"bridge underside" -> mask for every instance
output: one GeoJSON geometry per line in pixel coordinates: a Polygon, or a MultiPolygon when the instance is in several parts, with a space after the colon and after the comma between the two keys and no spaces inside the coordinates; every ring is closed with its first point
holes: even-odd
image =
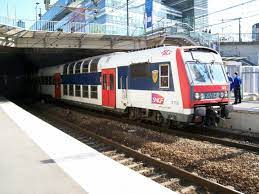
{"type": "MultiPolygon", "coordinates": [[[[66,48],[68,49],[52,48],[18,48],[4,47],[0,47],[0,58],[13,58],[11,57],[17,58],[17,56],[20,56],[28,62],[36,67],[52,66],[80,59],[98,55],[109,53],[117,51],[118,50],[97,49],[99,50],[91,49],[72,49],[66,48]]],[[[1,62],[0,65],[1,67],[1,62]]]]}
{"type": "Polygon", "coordinates": [[[184,36],[168,36],[165,32],[154,34],[150,36],[132,37],[127,36],[109,35],[94,34],[76,33],[68,33],[56,31],[57,32],[37,31],[31,31],[20,28],[13,27],[2,25],[0,25],[0,46],[20,48],[55,48],[62,49],[83,49],[106,50],[114,51],[119,50],[133,50],[156,46],[164,44],[179,45],[179,46],[186,45],[193,45],[196,43],[184,36]]]}

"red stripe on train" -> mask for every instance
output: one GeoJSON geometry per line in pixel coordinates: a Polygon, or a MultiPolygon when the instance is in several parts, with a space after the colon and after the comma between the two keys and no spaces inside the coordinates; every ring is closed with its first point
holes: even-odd
{"type": "Polygon", "coordinates": [[[203,85],[201,86],[194,86],[193,89],[194,92],[223,92],[228,91],[228,85],[203,85]]]}
{"type": "Polygon", "coordinates": [[[190,108],[191,108],[191,101],[190,86],[186,70],[185,66],[181,52],[181,48],[177,48],[176,53],[176,57],[178,72],[179,80],[181,91],[182,96],[183,108],[187,109],[190,108]]]}

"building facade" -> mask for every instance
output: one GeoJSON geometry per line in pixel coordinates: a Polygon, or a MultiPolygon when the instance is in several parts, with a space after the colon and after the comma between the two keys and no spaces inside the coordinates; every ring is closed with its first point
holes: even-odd
{"type": "Polygon", "coordinates": [[[152,27],[147,29],[145,26],[145,0],[128,0],[128,7],[127,4],[127,0],[58,0],[40,19],[37,23],[37,28],[66,31],[79,31],[91,33],[100,33],[109,34],[128,35],[132,36],[144,34],[144,32],[161,27],[173,25],[177,23],[185,23],[194,29],[201,26],[206,26],[208,23],[207,17],[203,17],[208,13],[208,0],[153,0],[153,20],[152,27]]]}
{"type": "Polygon", "coordinates": [[[255,41],[259,41],[259,23],[257,23],[253,25],[252,28],[252,40],[255,41]]]}

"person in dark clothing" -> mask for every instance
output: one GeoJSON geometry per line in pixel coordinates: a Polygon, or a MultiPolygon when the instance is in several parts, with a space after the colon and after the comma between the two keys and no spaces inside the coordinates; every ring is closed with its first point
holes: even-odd
{"type": "Polygon", "coordinates": [[[232,91],[233,87],[233,79],[229,74],[229,72],[226,73],[227,75],[230,86],[230,91],[232,91]]]}
{"type": "Polygon", "coordinates": [[[239,77],[237,72],[235,72],[234,76],[233,85],[235,100],[234,104],[241,103],[241,92],[240,88],[241,86],[241,81],[240,77],[239,77]]]}

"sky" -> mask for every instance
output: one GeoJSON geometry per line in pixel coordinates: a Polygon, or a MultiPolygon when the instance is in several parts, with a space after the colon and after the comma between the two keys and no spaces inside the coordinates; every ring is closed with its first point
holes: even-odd
{"type": "MultiPolygon", "coordinates": [[[[241,20],[241,33],[252,33],[252,25],[258,22],[259,24],[259,0],[255,0],[254,2],[216,14],[211,14],[209,17],[209,24],[216,24],[226,20],[235,18],[251,16],[252,15],[258,14],[257,16],[244,19],[241,20]]],[[[14,18],[15,17],[24,19],[35,20],[35,12],[36,2],[40,2],[38,8],[41,8],[43,14],[45,11],[44,0],[0,0],[0,16],[9,14],[8,15],[14,18]],[[8,13],[7,10],[7,1],[8,3],[8,13]]],[[[231,6],[249,1],[250,0],[209,0],[209,13],[211,13],[231,6]]],[[[219,25],[214,25],[207,28],[211,29],[212,33],[238,33],[239,29],[238,20],[219,25]]],[[[55,2],[55,0],[51,0],[51,4],[55,2]]]]}

